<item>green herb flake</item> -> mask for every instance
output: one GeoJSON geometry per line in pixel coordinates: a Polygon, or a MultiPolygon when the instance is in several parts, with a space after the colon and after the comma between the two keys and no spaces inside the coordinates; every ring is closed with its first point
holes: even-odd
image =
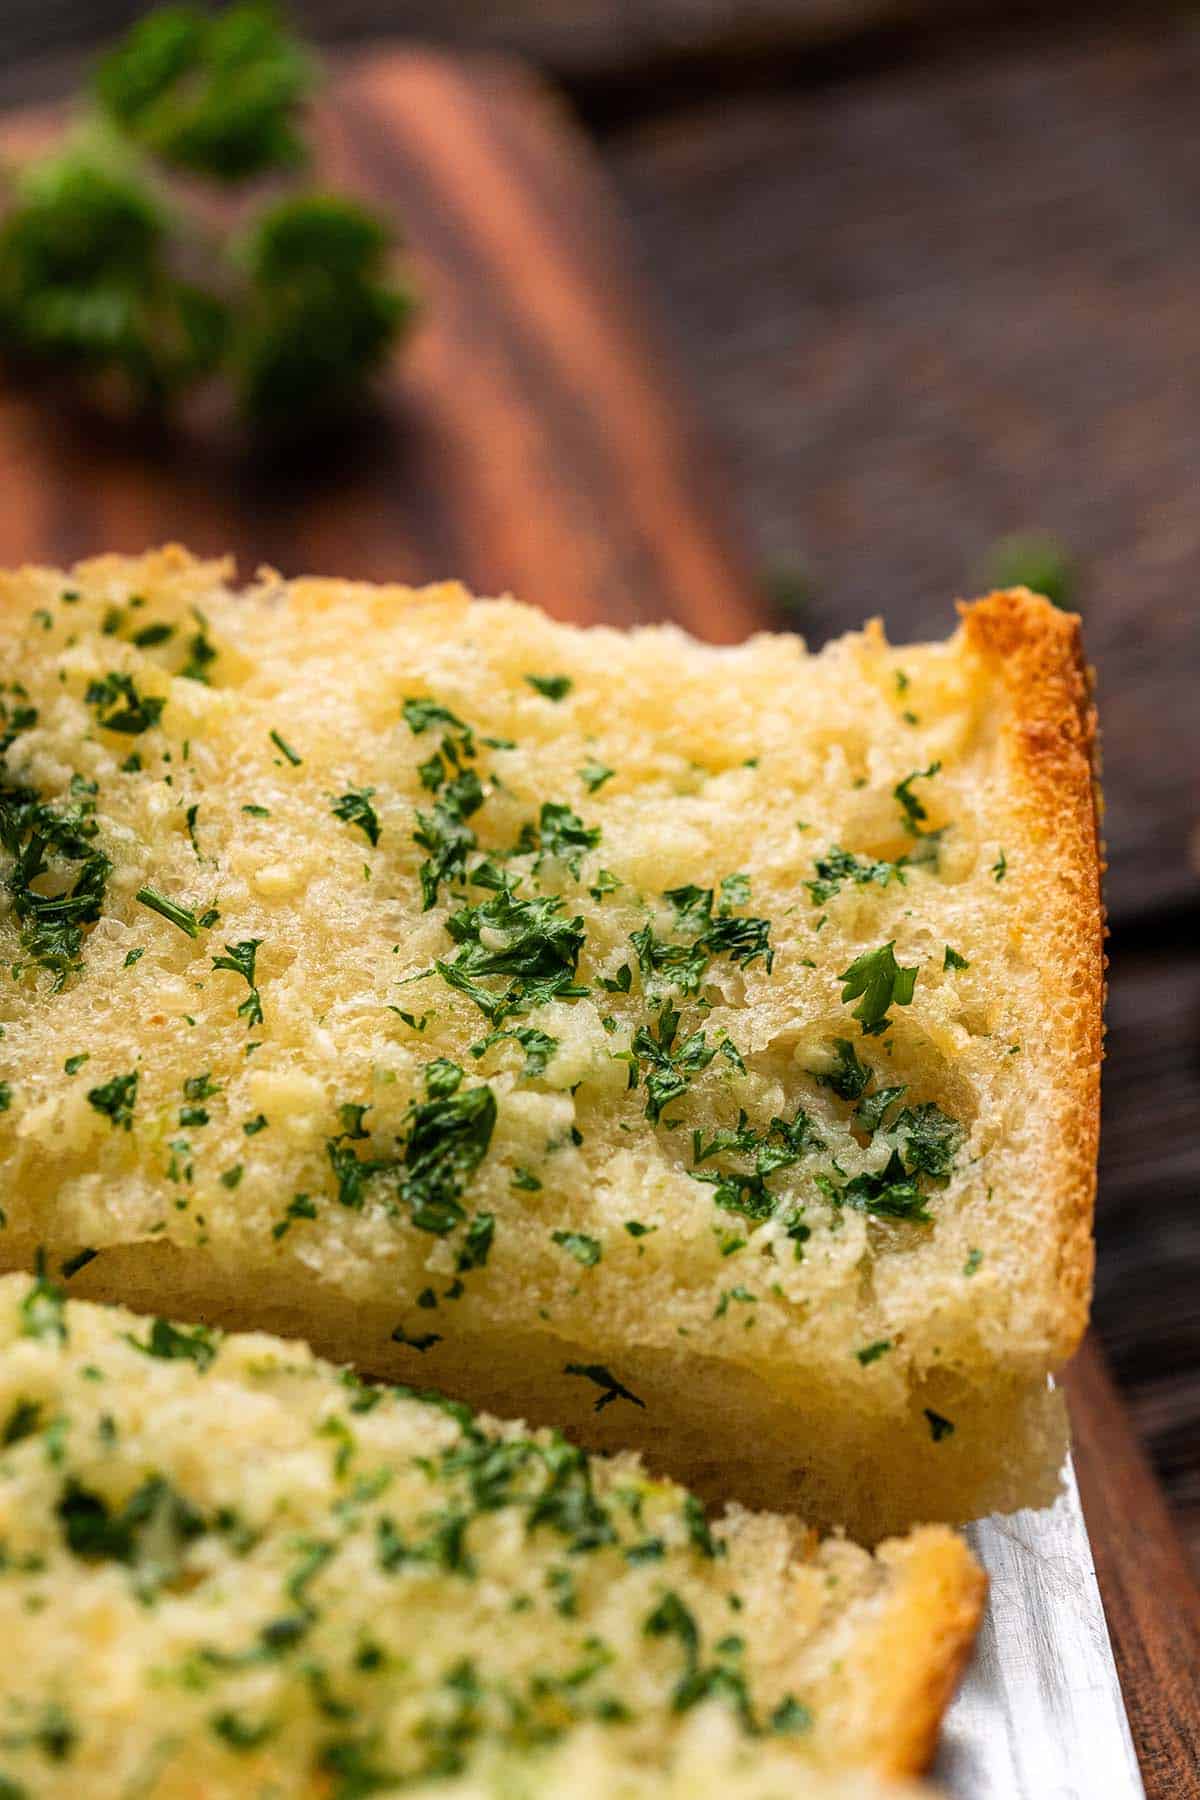
{"type": "Polygon", "coordinates": [[[136,901],[174,925],[194,940],[198,935],[200,927],[195,912],[171,900],[152,887],[144,886],[136,892],[136,901]]]}
{"type": "Polygon", "coordinates": [[[860,1001],[851,1015],[859,1020],[864,1035],[878,1035],[887,1029],[890,1006],[908,1006],[912,1000],[919,968],[903,968],[896,961],[893,939],[875,950],[862,953],[837,977],[843,984],[842,1001],[846,1003],[856,998],[860,1001]]]}
{"type": "Polygon", "coordinates": [[[602,1259],[602,1246],[599,1241],[583,1233],[560,1230],[554,1230],[551,1235],[554,1242],[561,1247],[583,1267],[593,1267],[602,1259]]]}
{"type": "Polygon", "coordinates": [[[283,738],[278,731],[272,729],[269,734],[269,738],[291,766],[300,766],[303,759],[283,738]]]}
{"type": "Polygon", "coordinates": [[[240,975],[246,982],[249,992],[237,1009],[237,1016],[245,1018],[248,1030],[263,1022],[264,1015],[256,980],[256,955],[263,940],[252,939],[225,945],[225,954],[211,959],[214,970],[224,970],[240,975]]]}
{"type": "Polygon", "coordinates": [[[165,698],[144,696],[139,693],[131,675],[111,672],[101,679],[91,681],[85,693],[85,703],[97,709],[97,722],[103,729],[122,735],[138,735],[157,726],[166,703],[165,698]]]}
{"type": "Polygon", "coordinates": [[[579,769],[578,774],[590,793],[594,793],[615,775],[614,770],[596,761],[589,761],[579,769]]]}
{"type": "Polygon", "coordinates": [[[625,1400],[644,1410],[646,1403],[618,1380],[604,1365],[575,1363],[564,1365],[564,1373],[589,1380],[601,1390],[600,1397],[595,1401],[593,1410],[598,1413],[617,1400],[625,1400]]]}
{"type": "Polygon", "coordinates": [[[878,1360],[893,1349],[892,1339],[881,1339],[856,1350],[854,1354],[861,1365],[867,1367],[878,1360]]]}
{"type": "Polygon", "coordinates": [[[954,970],[961,971],[970,968],[970,962],[947,943],[944,953],[943,969],[947,971],[954,970]]]}
{"type": "Polygon", "coordinates": [[[381,833],[381,828],[371,800],[376,791],[373,787],[352,788],[338,797],[330,796],[331,811],[336,818],[361,830],[373,848],[378,844],[381,833]]]}
{"type": "Polygon", "coordinates": [[[131,1130],[138,1087],[139,1075],[136,1070],[122,1075],[115,1076],[108,1081],[89,1090],[86,1097],[93,1109],[108,1117],[114,1129],[131,1130]]]}
{"type": "Polygon", "coordinates": [[[562,674],[550,675],[540,675],[527,673],[524,678],[533,689],[544,697],[554,702],[560,702],[572,691],[574,684],[572,679],[562,674]]]}

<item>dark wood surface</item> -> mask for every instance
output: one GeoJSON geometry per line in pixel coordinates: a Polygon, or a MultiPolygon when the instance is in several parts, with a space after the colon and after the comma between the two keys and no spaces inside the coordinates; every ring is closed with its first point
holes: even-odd
{"type": "MultiPolygon", "coordinates": [[[[1115,861],[1131,872],[1145,859],[1143,899],[1130,875],[1118,913],[1097,1316],[1158,1462],[1199,1544],[1200,1345],[1196,1195],[1200,960],[1195,957],[1180,783],[1195,778],[1194,733],[1182,691],[1195,667],[1192,608],[1177,600],[1193,526],[1182,501],[1193,427],[1158,363],[1173,455],[1154,464],[1164,484],[1163,545],[1154,551],[1155,500],[1131,458],[1127,494],[1105,447],[1138,424],[1132,397],[1106,433],[1101,409],[1073,439],[1074,470],[1059,471],[1043,389],[1056,367],[1039,334],[1067,329],[1069,275],[1025,295],[1010,271],[986,332],[958,324],[960,308],[987,300],[986,243],[968,225],[987,203],[979,183],[1007,175],[1011,110],[965,160],[977,179],[948,190],[944,161],[989,110],[976,89],[932,109],[940,125],[924,156],[906,148],[921,119],[898,94],[866,96],[860,147],[834,116],[856,100],[772,120],[794,182],[789,213],[753,113],[624,134],[606,146],[641,225],[641,251],[667,289],[654,325],[633,282],[638,255],[593,157],[545,89],[509,65],[378,55],[347,69],[317,119],[324,170],[393,206],[408,228],[427,313],[371,431],[280,467],[259,465],[204,420],[169,441],[129,437],[0,392],[0,561],[58,558],[178,536],[204,551],[235,550],[240,564],[419,579],[457,572],[485,592],[511,587],[564,617],[674,617],[706,636],[733,640],[769,616],[757,566],[803,558],[818,574],[810,615],[817,636],[878,607],[904,631],[946,628],[950,595],[968,586],[964,508],[985,535],[1022,521],[1070,531],[1069,495],[1126,559],[1124,587],[1091,552],[1087,609],[1104,677],[1115,861]],[[773,312],[774,262],[790,245],[815,293],[773,312]],[[1023,343],[1030,358],[1020,403],[987,371],[1023,343]],[[890,236],[871,209],[867,161],[901,207],[890,236]],[[718,477],[701,415],[713,420],[734,479],[718,477]],[[1038,503],[1033,517],[1003,515],[1002,494],[1038,503]],[[691,366],[694,409],[670,370],[691,366]],[[924,266],[931,325],[923,328],[918,264],[924,266]],[[1092,482],[1105,504],[1083,506],[1092,482]]],[[[1184,1560],[1152,1485],[1147,1490],[1103,1381],[1088,1364],[1073,1378],[1086,1500],[1152,1795],[1181,1800],[1180,1745],[1200,1746],[1183,1683],[1165,1710],[1159,1671],[1188,1626],[1184,1560]],[[1139,1592],[1146,1530],[1159,1546],[1155,1587],[1139,1592]]],[[[1126,267],[1119,258],[1085,283],[1106,323],[1091,363],[1070,344],[1060,348],[1059,411],[1122,382],[1107,365],[1159,353],[1124,341],[1101,290],[1126,267]]],[[[996,231],[1023,203],[1016,180],[995,203],[996,231]]],[[[1060,146],[1056,193],[1074,167],[1068,137],[1060,146]]],[[[43,124],[14,123],[8,143],[29,142],[43,124]]],[[[1109,82],[1138,111],[1138,82],[1109,82]]],[[[1140,424],[1132,442],[1148,456],[1155,433],[1140,424]]],[[[1179,294],[1177,329],[1194,330],[1179,294]]],[[[1047,224],[1045,257],[1062,252],[1047,224]]]]}
{"type": "Polygon", "coordinates": [[[1132,1731],[1142,1764],[1148,1800],[1192,1800],[1200,1786],[1200,1596],[1157,1485],[1126,1418],[1097,1345],[1089,1339],[1068,1372],[1067,1382],[1076,1444],[1075,1458],[1082,1499],[1132,1731]]]}

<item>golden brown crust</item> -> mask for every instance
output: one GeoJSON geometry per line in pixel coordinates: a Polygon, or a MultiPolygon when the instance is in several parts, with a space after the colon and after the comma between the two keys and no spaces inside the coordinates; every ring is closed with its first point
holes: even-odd
{"type": "Polygon", "coordinates": [[[960,1537],[946,1528],[924,1527],[903,1539],[888,1540],[877,1548],[877,1559],[891,1571],[899,1590],[874,1639],[859,1661],[866,1691],[874,1696],[869,1764],[883,1774],[898,1776],[923,1772],[934,1752],[942,1719],[970,1656],[987,1592],[987,1578],[960,1537]]]}
{"type": "Polygon", "coordinates": [[[1065,1361],[1076,1348],[1087,1322],[1094,1260],[1092,1229],[1099,1127],[1105,957],[1097,725],[1090,672],[1083,656],[1080,620],[1025,588],[996,592],[959,608],[968,647],[987,660],[1012,709],[1004,728],[1016,810],[1038,856],[1025,887],[1037,911],[1040,967],[1067,1028],[1055,1081],[1060,1158],[1052,1177],[1058,1236],[1050,1346],[1057,1361],[1065,1361]]]}

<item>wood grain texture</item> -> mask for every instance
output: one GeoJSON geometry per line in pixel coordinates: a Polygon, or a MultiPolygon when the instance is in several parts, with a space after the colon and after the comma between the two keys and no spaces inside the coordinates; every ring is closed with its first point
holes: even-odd
{"type": "Polygon", "coordinates": [[[1185,926],[1174,940],[1165,932],[1158,943],[1114,944],[1111,964],[1097,1229],[1096,1326],[1140,1436],[1166,1486],[1196,1570],[1200,1571],[1200,1212],[1196,1204],[1200,1186],[1200,964],[1185,926]]]}
{"type": "MultiPolygon", "coordinates": [[[[0,391],[0,560],[69,560],[101,546],[129,550],[174,535],[209,553],[233,547],[245,573],[263,558],[285,569],[419,580],[457,572],[483,592],[511,587],[563,617],[617,621],[672,616],[708,638],[736,640],[765,619],[762,597],[698,425],[670,372],[672,341],[687,336],[695,356],[698,291],[679,302],[680,269],[670,269],[669,333],[646,323],[626,231],[592,159],[546,92],[507,63],[455,65],[431,56],[394,55],[352,64],[317,116],[323,171],[388,203],[406,224],[427,304],[424,324],[391,379],[372,430],[269,468],[249,458],[220,425],[198,417],[179,436],[148,441],[48,407],[43,398],[0,391]]],[[[1195,1297],[1194,1156],[1200,1070],[1178,1044],[1196,1045],[1200,970],[1186,943],[1147,948],[1116,968],[1099,1303],[1101,1324],[1200,1533],[1195,1438],[1200,1389],[1195,1297]]],[[[886,516],[889,567],[875,553],[870,512],[822,496],[817,456],[805,452],[812,482],[795,486],[796,518],[830,518],[828,555],[844,558],[849,584],[818,599],[817,627],[884,606],[903,628],[945,630],[952,579],[925,605],[895,517],[886,516]]],[[[1175,609],[1172,638],[1152,611],[1140,629],[1151,645],[1139,659],[1130,619],[1124,619],[1126,658],[1112,656],[1117,615],[1100,608],[1113,685],[1176,659],[1172,680],[1186,675],[1191,614],[1175,609]]],[[[737,268],[708,270],[715,319],[746,305],[779,224],[768,206],[737,268]]],[[[1130,1608],[1113,1619],[1146,1718],[1154,1714],[1153,1610],[1130,1608]]],[[[850,394],[866,343],[831,301],[805,319],[850,394]]],[[[778,420],[793,448],[818,426],[800,410],[789,426],[795,339],[763,326],[756,355],[780,376],[778,420]]],[[[864,389],[848,421],[824,420],[834,450],[854,427],[876,481],[886,475],[864,389]]],[[[929,458],[947,417],[944,399],[923,416],[916,452],[902,434],[890,448],[899,507],[908,457],[929,458]]],[[[919,578],[935,575],[932,490],[911,517],[919,578]]],[[[1098,1529],[1113,1532],[1113,1558],[1136,1552],[1110,1508],[1098,1529]]],[[[710,203],[752,208],[753,193],[715,184],[710,203]]],[[[1109,727],[1110,763],[1124,780],[1124,726],[1109,727]]],[[[1109,1441],[1095,1395],[1081,1429],[1109,1441]]],[[[44,132],[44,119],[11,125],[10,145],[44,132]]],[[[947,493],[961,502],[954,458],[942,470],[947,493]]],[[[866,181],[847,145],[844,181],[866,181]]],[[[1178,773],[1167,744],[1156,783],[1178,773]]],[[[948,291],[937,303],[948,330],[955,313],[948,291]]],[[[884,260],[904,267],[899,237],[884,260]]],[[[844,483],[858,465],[843,448],[844,483]]],[[[880,149],[901,153],[886,131],[880,149]]]]}
{"type": "Polygon", "coordinates": [[[1200,1785],[1200,1599],[1157,1486],[1125,1418],[1100,1351],[1089,1342],[1068,1371],[1067,1386],[1076,1438],[1076,1468],[1110,1633],[1149,1800],[1194,1800],[1200,1785]]]}
{"type": "Polygon", "coordinates": [[[813,577],[809,624],[817,639],[879,609],[900,636],[942,631],[948,596],[975,588],[996,537],[1027,526],[1054,530],[1082,561],[1087,650],[1097,663],[1105,743],[1110,906],[1117,922],[1200,898],[1195,836],[1200,810],[1194,695],[1200,668],[1200,613],[1192,599],[1200,563],[1200,310],[1194,302],[1200,275],[1200,34],[1189,20],[1074,41],[1007,43],[980,57],[947,57],[808,90],[699,107],[607,142],[696,388],[717,433],[760,564],[801,564],[813,577]]]}

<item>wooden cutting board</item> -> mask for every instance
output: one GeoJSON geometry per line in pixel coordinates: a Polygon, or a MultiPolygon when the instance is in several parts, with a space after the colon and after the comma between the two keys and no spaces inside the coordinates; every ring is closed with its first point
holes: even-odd
{"type": "MultiPolygon", "coordinates": [[[[317,113],[321,173],[390,207],[410,237],[412,265],[425,299],[424,321],[391,378],[378,422],[351,441],[324,442],[270,468],[255,462],[219,422],[191,425],[173,438],[126,432],[51,410],[38,397],[0,392],[0,563],[71,560],[99,549],[135,550],[172,537],[203,553],[233,552],[243,575],[264,561],[285,570],[416,581],[456,574],[485,594],[511,589],[563,619],[620,623],[670,617],[708,640],[734,641],[766,623],[766,611],[736,536],[702,430],[670,371],[665,324],[651,325],[635,279],[636,257],[609,191],[570,121],[536,80],[510,64],[393,51],[347,64],[317,113]]],[[[1089,1343],[1068,1375],[1084,1507],[1149,1800],[1192,1800],[1200,1790],[1200,1602],[1160,1493],[1129,1428],[1097,1348],[1089,1343]]],[[[42,115],[11,121],[0,136],[13,151],[38,143],[50,122],[42,115]]]]}

